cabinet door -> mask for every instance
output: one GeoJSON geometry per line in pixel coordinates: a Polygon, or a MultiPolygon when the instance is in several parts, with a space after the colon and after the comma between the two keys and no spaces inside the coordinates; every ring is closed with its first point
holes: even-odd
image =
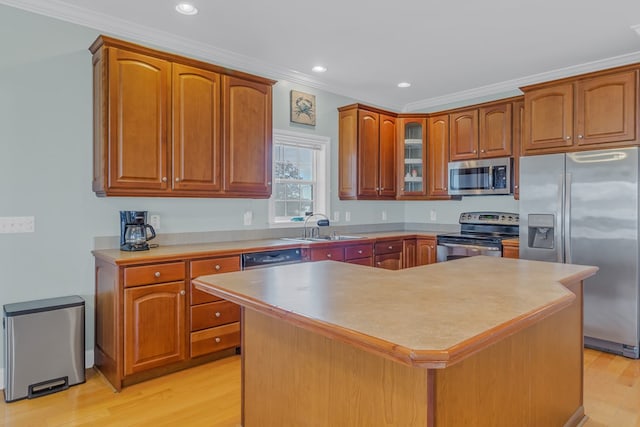
{"type": "Polygon", "coordinates": [[[399,157],[398,169],[399,181],[398,195],[401,197],[420,197],[426,195],[425,177],[426,167],[426,152],[425,148],[427,121],[424,119],[403,118],[398,121],[399,131],[398,151],[399,157]]]}
{"type": "Polygon", "coordinates": [[[375,256],[375,267],[383,268],[390,270],[398,270],[402,269],[402,252],[397,252],[381,255],[375,256]]]}
{"type": "Polygon", "coordinates": [[[397,180],[396,171],[396,118],[391,116],[384,115],[380,115],[379,148],[379,196],[383,198],[395,198],[396,194],[396,184],[397,180]]]}
{"type": "Polygon", "coordinates": [[[478,109],[466,111],[451,114],[449,119],[450,123],[450,161],[464,160],[469,159],[474,159],[478,158],[478,109]]]}
{"type": "Polygon", "coordinates": [[[410,268],[416,266],[416,239],[407,239],[403,241],[403,268],[410,268]]]}
{"type": "Polygon", "coordinates": [[[623,73],[593,78],[579,82],[577,86],[576,107],[575,111],[576,117],[576,141],[578,145],[585,145],[631,141],[636,139],[636,108],[638,96],[636,87],[637,71],[631,71],[623,73]]]}
{"type": "Polygon", "coordinates": [[[508,103],[479,108],[479,158],[504,157],[511,156],[512,152],[512,103],[508,103]]]}
{"type": "Polygon", "coordinates": [[[250,81],[230,76],[223,76],[223,129],[224,151],[224,188],[228,193],[261,198],[270,197],[271,191],[272,124],[272,89],[270,85],[250,81]]]}
{"type": "Polygon", "coordinates": [[[429,196],[448,196],[448,173],[449,151],[449,128],[448,115],[442,115],[429,118],[428,133],[428,163],[429,169],[428,174],[429,196]]]}
{"type": "Polygon", "coordinates": [[[338,174],[339,196],[340,200],[349,200],[356,199],[357,195],[357,175],[358,153],[358,109],[350,109],[339,112],[339,170],[338,174]]]}
{"type": "Polygon", "coordinates": [[[431,264],[436,263],[437,252],[436,247],[436,238],[421,238],[417,239],[416,258],[416,266],[431,264]]]}
{"type": "Polygon", "coordinates": [[[169,147],[167,141],[167,134],[170,115],[169,91],[171,64],[166,61],[116,48],[108,48],[108,70],[109,148],[107,189],[156,190],[168,190],[168,169],[169,147]]]}
{"type": "Polygon", "coordinates": [[[519,168],[521,148],[523,135],[524,107],[524,101],[518,101],[514,103],[514,115],[513,138],[513,147],[514,169],[513,180],[514,198],[519,201],[519,168]]]}
{"type": "Polygon", "coordinates": [[[524,138],[522,146],[522,154],[559,151],[572,145],[573,125],[573,84],[569,83],[556,86],[538,89],[525,93],[525,103],[524,138]]]}
{"type": "Polygon", "coordinates": [[[358,117],[358,196],[368,198],[376,198],[379,190],[379,137],[380,133],[379,120],[379,114],[365,110],[358,110],[358,117]]]}
{"type": "Polygon", "coordinates": [[[125,376],[153,368],[184,360],[186,356],[185,347],[186,336],[185,327],[185,282],[181,281],[155,285],[150,285],[124,289],[124,372],[125,376]]]}
{"type": "Polygon", "coordinates": [[[214,192],[221,190],[221,159],[220,130],[220,76],[216,73],[179,64],[174,64],[172,76],[173,138],[173,175],[172,188],[176,190],[214,192]]]}

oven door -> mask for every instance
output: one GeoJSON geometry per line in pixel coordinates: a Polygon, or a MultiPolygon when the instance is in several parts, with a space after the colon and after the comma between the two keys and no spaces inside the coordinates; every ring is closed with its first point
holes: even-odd
{"type": "Polygon", "coordinates": [[[437,248],[437,262],[449,261],[452,260],[472,256],[476,256],[480,255],[502,257],[502,249],[501,245],[490,244],[488,245],[482,245],[462,243],[452,243],[439,241],[437,248]]]}

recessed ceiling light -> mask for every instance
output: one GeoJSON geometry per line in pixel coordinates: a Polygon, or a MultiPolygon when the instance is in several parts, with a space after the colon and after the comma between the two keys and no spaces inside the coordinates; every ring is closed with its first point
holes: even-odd
{"type": "Polygon", "coordinates": [[[327,71],[327,68],[323,66],[319,65],[312,67],[312,71],[318,73],[322,73],[327,71]]]}
{"type": "Polygon", "coordinates": [[[411,83],[405,82],[401,82],[400,84],[399,82],[397,86],[400,88],[407,88],[411,86],[411,83]]]}
{"type": "Polygon", "coordinates": [[[182,2],[177,4],[175,8],[177,12],[178,12],[185,15],[194,15],[198,13],[198,11],[196,7],[189,3],[182,2]]]}

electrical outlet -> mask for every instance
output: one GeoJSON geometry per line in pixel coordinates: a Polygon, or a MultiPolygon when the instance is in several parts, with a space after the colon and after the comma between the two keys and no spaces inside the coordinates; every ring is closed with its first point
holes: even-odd
{"type": "Polygon", "coordinates": [[[160,215],[151,215],[149,220],[150,224],[154,229],[156,231],[160,230],[160,215]]]}
{"type": "Polygon", "coordinates": [[[0,233],[31,233],[35,231],[35,216],[27,216],[23,217],[0,217],[0,233]]]}
{"type": "Polygon", "coordinates": [[[387,212],[384,210],[383,209],[381,216],[382,221],[386,221],[387,219],[387,212]]]}
{"type": "Polygon", "coordinates": [[[340,220],[340,212],[338,211],[334,211],[333,216],[333,222],[339,222],[340,220]]]}
{"type": "Polygon", "coordinates": [[[351,220],[351,215],[350,211],[346,211],[345,214],[345,221],[348,222],[351,220]]]}
{"type": "Polygon", "coordinates": [[[243,221],[245,226],[249,226],[252,224],[253,216],[253,212],[251,211],[245,211],[243,217],[243,221]]]}
{"type": "Polygon", "coordinates": [[[437,220],[437,216],[436,211],[432,209],[431,211],[430,209],[430,219],[431,221],[435,221],[437,220]]]}

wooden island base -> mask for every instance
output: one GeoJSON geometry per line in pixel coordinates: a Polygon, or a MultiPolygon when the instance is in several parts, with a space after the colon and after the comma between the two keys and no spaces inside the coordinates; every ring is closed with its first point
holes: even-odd
{"type": "Polygon", "coordinates": [[[570,306],[474,354],[458,363],[443,369],[425,368],[406,365],[293,325],[288,321],[265,315],[250,309],[243,309],[243,427],[320,426],[506,426],[576,426],[583,420],[582,391],[582,345],[581,328],[581,282],[570,287],[578,296],[570,306]]]}
{"type": "Polygon", "coordinates": [[[484,257],[470,257],[459,260],[394,272],[328,261],[200,277],[194,281],[196,288],[232,301],[242,306],[242,418],[244,427],[457,427],[466,426],[507,427],[547,427],[578,426],[584,421],[583,394],[583,280],[597,272],[595,267],[484,257]]]}

